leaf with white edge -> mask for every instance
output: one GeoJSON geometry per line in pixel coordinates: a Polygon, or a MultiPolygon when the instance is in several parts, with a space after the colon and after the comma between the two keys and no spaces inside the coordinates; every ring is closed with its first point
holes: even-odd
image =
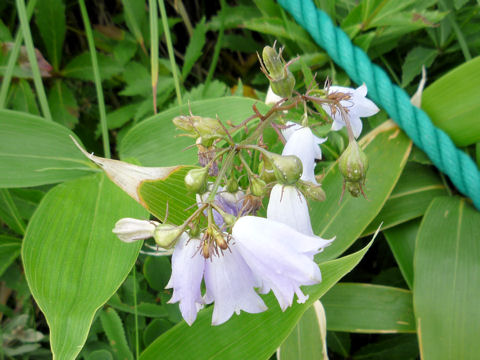
{"type": "Polygon", "coordinates": [[[159,219],[163,220],[167,218],[171,222],[179,224],[185,220],[189,215],[196,210],[191,206],[197,203],[194,194],[189,194],[186,188],[184,180],[185,174],[194,167],[188,166],[156,167],[144,167],[131,164],[122,161],[103,158],[87,153],[72,136],[72,140],[84,155],[102,168],[110,179],[129,195],[133,198],[159,219]]]}
{"type": "Polygon", "coordinates": [[[146,211],[106,178],[102,173],[93,176],[85,177],[56,186],[45,195],[29,223],[23,243],[22,256],[27,282],[36,301],[45,316],[50,328],[50,342],[54,358],[59,359],[75,359],[85,342],[96,311],[115,293],[130,271],[138,255],[142,242],[126,244],[120,241],[112,232],[114,225],[118,219],[126,217],[144,218],[148,216],[146,211]]]}
{"type": "Polygon", "coordinates": [[[416,240],[414,267],[414,304],[420,350],[422,359],[477,359],[480,352],[480,343],[477,338],[480,331],[480,308],[478,304],[478,295],[480,291],[480,248],[479,243],[480,223],[480,213],[469,204],[467,199],[456,197],[439,197],[433,201],[422,221],[416,240]]]}
{"type": "Polygon", "coordinates": [[[25,187],[56,183],[86,175],[95,170],[76,149],[69,136],[75,136],[70,130],[54,122],[45,120],[39,117],[8,110],[0,110],[0,187],[25,187]]]}
{"type": "Polygon", "coordinates": [[[326,342],[326,320],[324,307],[321,302],[317,300],[311,307],[306,310],[290,334],[285,340],[277,351],[277,359],[282,360],[328,360],[326,342]]]}
{"type": "Polygon", "coordinates": [[[196,320],[190,328],[184,321],[178,324],[158,338],[141,354],[140,360],[161,359],[185,360],[194,358],[198,360],[209,359],[247,359],[252,360],[269,358],[287,337],[306,310],[347,273],[353,269],[363,257],[372,242],[370,242],[366,247],[359,251],[336,260],[327,262],[320,265],[323,280],[320,284],[304,287],[304,292],[310,296],[304,304],[295,303],[283,313],[278,305],[277,301],[272,294],[263,297],[269,309],[265,312],[257,314],[250,314],[243,312],[239,316],[234,316],[227,322],[219,326],[211,326],[211,319],[213,307],[200,311],[196,320]]]}
{"type": "Polygon", "coordinates": [[[412,292],[404,289],[378,285],[355,283],[339,283],[327,292],[322,299],[327,316],[328,321],[327,326],[328,330],[339,331],[365,333],[386,333],[415,332],[415,319],[413,313],[413,305],[412,292]]]}

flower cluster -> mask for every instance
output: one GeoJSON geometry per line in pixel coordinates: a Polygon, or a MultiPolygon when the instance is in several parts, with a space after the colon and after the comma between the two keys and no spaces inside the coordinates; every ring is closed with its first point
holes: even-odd
{"type": "MultiPolygon", "coordinates": [[[[307,200],[323,201],[326,196],[315,174],[316,163],[322,159],[321,144],[328,140],[315,135],[309,123],[310,103],[319,111],[323,108],[332,120],[332,131],[347,127],[350,144],[339,160],[339,166],[345,180],[344,185],[354,197],[362,193],[369,161],[355,140],[362,130],[361,117],[374,115],[379,109],[366,97],[367,90],[365,84],[356,89],[330,86],[320,91],[314,87],[303,95],[294,92],[295,80],[288,66],[294,61],[286,62],[274,46],[265,48],[262,54],[261,68],[271,83],[265,102],[272,107],[263,115],[254,107],[255,114],[237,125],[192,114],[177,116],[172,123],[186,135],[195,139],[200,167],[192,169],[185,176],[185,189],[196,198],[197,207],[193,214],[180,225],[128,218],[119,220],[112,231],[123,241],[130,242],[152,237],[163,255],[172,254],[172,275],[166,287],[174,291],[170,303],[178,302],[183,318],[191,325],[202,307],[213,303],[212,325],[224,324],[235,312],[259,313],[268,309],[260,295],[272,291],[283,311],[292,304],[296,294],[299,304],[308,299],[300,287],[316,284],[322,280],[320,270],[313,258],[335,239],[323,239],[315,235],[312,227],[307,200]],[[272,153],[264,139],[264,130],[271,127],[285,145],[281,154],[272,153]],[[301,104],[305,110],[300,124],[291,120],[289,110],[301,104]],[[266,196],[269,196],[266,217],[256,216],[266,196]]],[[[116,182],[129,191],[134,191],[141,181],[152,180],[153,173],[164,174],[172,169],[148,169],[87,155],[91,159],[110,171],[117,166],[125,166],[118,174],[130,174],[128,182],[121,179],[116,182]]]]}

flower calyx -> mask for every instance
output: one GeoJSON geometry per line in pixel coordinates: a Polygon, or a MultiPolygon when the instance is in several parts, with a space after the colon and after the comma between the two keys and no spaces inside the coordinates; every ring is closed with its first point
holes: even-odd
{"type": "Polygon", "coordinates": [[[188,171],[184,179],[185,184],[188,191],[195,193],[204,194],[207,190],[208,167],[204,167],[200,168],[192,169],[188,171]]]}
{"type": "Polygon", "coordinates": [[[300,180],[297,184],[298,189],[302,192],[305,197],[315,201],[323,201],[327,198],[326,197],[325,191],[321,188],[321,185],[313,183],[309,181],[304,181],[300,180]]]}
{"type": "Polygon", "coordinates": [[[186,226],[177,226],[170,224],[159,224],[155,229],[153,233],[153,237],[157,245],[165,249],[169,249],[173,247],[184,231],[186,226]]]}
{"type": "Polygon", "coordinates": [[[211,146],[215,140],[223,138],[226,134],[226,132],[220,121],[221,120],[211,118],[192,115],[186,116],[182,115],[176,117],[172,120],[175,126],[181,130],[187,132],[186,136],[198,138],[197,142],[207,147],[211,146]]]}

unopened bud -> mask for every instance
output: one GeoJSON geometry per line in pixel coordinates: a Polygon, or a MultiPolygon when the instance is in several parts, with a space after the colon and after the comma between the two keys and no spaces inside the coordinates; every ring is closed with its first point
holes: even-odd
{"type": "Polygon", "coordinates": [[[212,234],[215,242],[222,250],[226,250],[228,247],[228,245],[222,233],[216,229],[213,228],[212,230],[212,234]]]}
{"type": "Polygon", "coordinates": [[[202,254],[205,259],[208,259],[210,255],[210,245],[208,241],[204,241],[202,247],[202,254]]]}
{"type": "Polygon", "coordinates": [[[265,194],[266,190],[266,185],[265,181],[264,181],[258,177],[254,176],[253,175],[250,179],[250,188],[251,194],[257,197],[261,197],[265,194]]]}
{"type": "Polygon", "coordinates": [[[287,155],[283,156],[281,155],[271,153],[270,158],[273,165],[274,173],[278,181],[284,184],[289,185],[295,184],[300,178],[302,174],[303,170],[303,166],[301,160],[297,156],[293,155],[287,155]]]}
{"type": "Polygon", "coordinates": [[[120,240],[127,243],[149,238],[153,236],[155,228],[158,223],[153,221],[140,220],[131,218],[125,218],[118,220],[112,232],[116,234],[120,240]]]}
{"type": "Polygon", "coordinates": [[[272,89],[274,93],[283,98],[286,98],[291,96],[293,89],[295,85],[295,79],[282,58],[280,54],[278,54],[276,50],[270,46],[266,46],[263,50],[262,55],[263,61],[265,65],[268,77],[272,89]]]}
{"type": "Polygon", "coordinates": [[[368,168],[368,159],[366,155],[355,140],[351,140],[347,148],[342,155],[339,160],[339,168],[346,182],[352,182],[350,183],[360,182],[364,182],[368,168]]]}
{"type": "Polygon", "coordinates": [[[300,181],[297,183],[297,187],[301,190],[305,197],[306,197],[315,201],[323,201],[326,199],[326,195],[324,191],[319,184],[315,184],[311,182],[307,181],[300,181]]]}
{"type": "Polygon", "coordinates": [[[188,132],[190,137],[198,137],[201,144],[208,147],[211,146],[214,140],[224,137],[226,134],[225,130],[218,120],[216,119],[205,117],[191,115],[189,116],[182,116],[174,117],[173,122],[176,127],[184,131],[188,132]]]}
{"type": "Polygon", "coordinates": [[[260,177],[263,180],[267,183],[271,183],[277,180],[276,179],[272,164],[268,161],[261,161],[259,165],[259,169],[260,177]]]}
{"type": "Polygon", "coordinates": [[[184,231],[184,227],[171,225],[172,224],[159,224],[155,229],[153,235],[155,242],[161,247],[167,249],[173,247],[178,239],[184,231]]]}
{"type": "Polygon", "coordinates": [[[354,197],[359,197],[362,192],[362,184],[359,182],[350,182],[346,181],[345,183],[346,187],[350,194],[354,197]]]}
{"type": "Polygon", "coordinates": [[[232,176],[227,182],[225,188],[226,191],[230,193],[236,193],[238,190],[239,185],[238,184],[237,180],[232,176]]]}
{"type": "Polygon", "coordinates": [[[185,177],[184,181],[187,188],[190,192],[202,194],[207,191],[207,186],[208,168],[204,167],[204,168],[193,169],[188,172],[185,177]]]}

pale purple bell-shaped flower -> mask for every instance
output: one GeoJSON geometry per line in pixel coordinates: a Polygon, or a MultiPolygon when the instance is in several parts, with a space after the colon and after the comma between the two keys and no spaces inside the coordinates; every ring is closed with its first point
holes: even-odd
{"type": "Polygon", "coordinates": [[[210,303],[214,302],[214,308],[212,318],[212,325],[218,325],[224,323],[231,317],[234,312],[238,315],[241,310],[250,313],[258,313],[267,310],[267,307],[261,298],[256,292],[254,288],[259,286],[255,277],[238,250],[236,248],[235,244],[231,243],[229,249],[218,255],[206,260],[204,279],[206,287],[205,302],[210,303]]]}
{"type": "Polygon", "coordinates": [[[322,154],[319,145],[327,140],[327,138],[319,138],[312,133],[311,129],[292,122],[287,122],[287,128],[281,131],[287,141],[281,155],[295,155],[301,160],[303,167],[303,171],[301,176],[301,180],[310,182],[317,184],[314,171],[315,167],[315,159],[321,160],[322,154]]]}
{"type": "MultiPolygon", "coordinates": [[[[379,112],[379,108],[370,100],[366,98],[367,92],[367,86],[364,84],[355,89],[346,87],[336,86],[330,86],[327,94],[340,93],[351,95],[349,99],[341,100],[340,103],[348,113],[349,119],[355,138],[357,138],[361,133],[363,125],[362,122],[361,117],[368,117],[374,115],[379,112]]],[[[329,114],[333,121],[332,127],[331,129],[335,131],[342,129],[345,125],[345,124],[340,111],[336,111],[332,115],[332,110],[328,104],[322,104],[323,109],[329,114]]]]}
{"type": "Polygon", "coordinates": [[[205,263],[205,259],[199,250],[200,241],[197,239],[189,239],[187,234],[183,233],[175,246],[172,258],[172,270],[171,277],[166,288],[173,288],[173,294],[168,303],[180,302],[179,305],[181,313],[186,322],[190,325],[195,321],[198,311],[205,302],[201,294],[201,284],[204,273],[205,263]]]}
{"type": "Polygon", "coordinates": [[[299,286],[315,284],[321,282],[321,275],[319,267],[313,260],[313,256],[334,240],[324,240],[319,237],[306,235],[283,223],[268,219],[252,216],[244,216],[237,221],[233,227],[232,234],[237,249],[255,276],[261,284],[260,291],[265,293],[272,289],[283,311],[292,304],[295,293],[300,304],[309,299],[303,293],[299,286]]]}
{"type": "Polygon", "coordinates": [[[269,87],[266,96],[265,100],[265,104],[269,105],[273,105],[282,100],[282,97],[274,93],[270,85],[269,87]]]}
{"type": "Polygon", "coordinates": [[[278,184],[276,184],[272,189],[267,209],[267,218],[276,221],[283,223],[306,235],[314,235],[311,224],[307,202],[304,196],[296,187],[278,184]]]}

